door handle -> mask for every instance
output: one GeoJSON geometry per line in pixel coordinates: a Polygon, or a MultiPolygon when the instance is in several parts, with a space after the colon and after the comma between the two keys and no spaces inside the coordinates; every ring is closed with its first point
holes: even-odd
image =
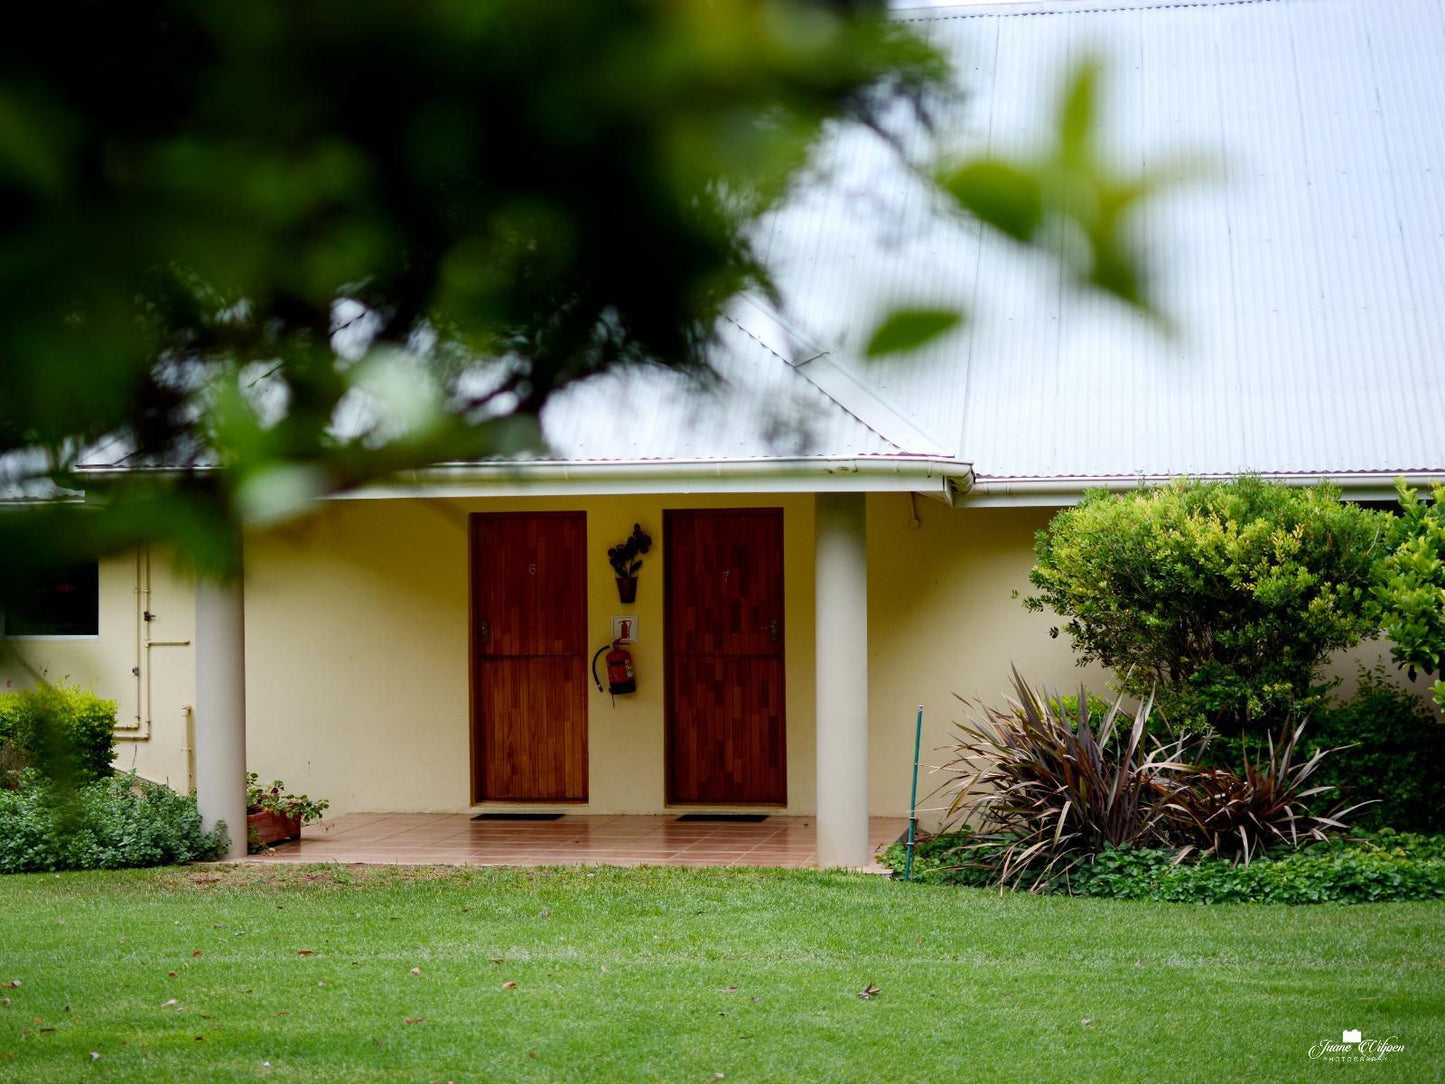
{"type": "Polygon", "coordinates": [[[779,634],[779,619],[773,618],[766,627],[772,642],[777,642],[779,634]]]}
{"type": "Polygon", "coordinates": [[[483,621],[479,623],[478,632],[478,638],[481,643],[488,643],[490,638],[490,626],[488,621],[483,621]]]}

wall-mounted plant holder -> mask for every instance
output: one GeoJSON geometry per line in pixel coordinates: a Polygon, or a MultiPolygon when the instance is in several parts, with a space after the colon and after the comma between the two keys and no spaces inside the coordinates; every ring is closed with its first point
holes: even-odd
{"type": "Polygon", "coordinates": [[[626,540],[608,550],[608,559],[615,573],[620,603],[625,604],[635,603],[637,587],[637,574],[642,566],[641,555],[648,553],[652,544],[651,536],[645,533],[638,524],[634,524],[633,532],[626,540]]]}

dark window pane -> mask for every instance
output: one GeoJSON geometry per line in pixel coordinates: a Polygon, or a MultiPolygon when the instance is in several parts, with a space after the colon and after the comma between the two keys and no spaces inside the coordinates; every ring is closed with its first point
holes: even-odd
{"type": "Polygon", "coordinates": [[[43,635],[98,635],[98,563],[88,562],[33,581],[28,590],[22,592],[4,614],[4,633],[10,636],[43,635]]]}

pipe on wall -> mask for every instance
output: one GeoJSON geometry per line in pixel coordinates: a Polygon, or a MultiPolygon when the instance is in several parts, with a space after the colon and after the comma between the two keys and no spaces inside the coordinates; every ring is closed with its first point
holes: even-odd
{"type": "MultiPolygon", "coordinates": [[[[150,626],[156,615],[152,610],[151,550],[148,546],[136,550],[135,581],[133,591],[135,606],[134,648],[132,673],[134,680],[136,709],[133,723],[121,724],[116,727],[115,740],[125,742],[146,742],[152,738],[154,712],[152,674],[153,670],[153,648],[190,647],[191,640],[155,640],[150,637],[150,626]]],[[[182,705],[184,713],[191,710],[189,705],[182,705]]]]}

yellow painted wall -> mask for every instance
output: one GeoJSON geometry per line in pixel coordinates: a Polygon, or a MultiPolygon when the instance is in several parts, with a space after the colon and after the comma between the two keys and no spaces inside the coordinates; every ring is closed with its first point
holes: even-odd
{"type": "Polygon", "coordinates": [[[909,526],[913,514],[908,495],[877,494],[870,497],[868,523],[870,692],[870,811],[875,815],[907,815],[915,715],[919,703],[926,709],[919,786],[920,808],[937,807],[941,798],[925,801],[944,777],[928,771],[946,759],[953,723],[966,712],[957,695],[1001,706],[1009,686],[1011,664],[1031,682],[1071,691],[1084,678],[1092,690],[1104,691],[1105,673],[1076,667],[1066,637],[1050,638],[1051,616],[1027,612],[1011,592],[1027,593],[1034,533],[1047,523],[1052,510],[1027,508],[950,509],[930,500],[915,499],[919,526],[909,526]]]}
{"type": "Polygon", "coordinates": [[[194,594],[190,576],[177,570],[169,554],[143,551],[104,559],[99,565],[99,635],[94,637],[17,637],[4,639],[0,658],[0,682],[29,688],[34,672],[49,680],[78,684],[116,702],[118,721],[115,765],[184,791],[190,787],[184,712],[194,701],[194,659],[190,645],[194,627],[194,594]],[[142,620],[148,610],[153,619],[142,620]]]}
{"type": "MultiPolygon", "coordinates": [[[[470,809],[467,514],[474,511],[582,510],[588,515],[589,635],[595,648],[609,639],[612,614],[636,614],[641,640],[633,647],[640,692],[615,700],[589,686],[590,801],[578,811],[644,813],[663,810],[663,511],[667,507],[780,507],[784,510],[789,813],[811,814],[815,799],[813,505],[812,495],[730,497],[653,496],[490,500],[365,500],[332,502],[298,525],[247,536],[248,767],[331,803],[334,814],[360,810],[463,811],[470,809]],[[655,537],[634,605],[621,606],[605,550],[625,538],[637,521],[655,537]]],[[[925,769],[940,762],[954,722],[965,710],[954,694],[1001,704],[1013,663],[1032,681],[1071,691],[1084,678],[1094,691],[1106,691],[1107,673],[1076,668],[1066,638],[1050,639],[1051,615],[1027,613],[1010,593],[1026,591],[1034,533],[1048,522],[1050,509],[954,509],[918,498],[918,527],[907,495],[875,494],[868,501],[870,724],[870,813],[899,816],[907,811],[914,712],[926,705],[921,798],[940,781],[925,769]]],[[[191,641],[195,599],[189,580],[158,555],[147,565],[133,555],[102,562],[100,637],[11,639],[5,644],[50,678],[74,681],[117,700],[122,728],[117,763],[184,790],[188,783],[183,710],[195,697],[191,646],[136,648],[137,641],[191,641]]],[[[1346,677],[1341,694],[1352,692],[1356,659],[1388,661],[1388,646],[1375,642],[1337,659],[1332,668],[1346,677]]],[[[0,681],[27,682],[14,657],[0,659],[0,681]]]]}
{"type": "Polygon", "coordinates": [[[247,538],[248,762],[254,771],[331,802],[335,810],[441,811],[470,809],[470,719],[468,701],[468,514],[472,512],[583,510],[587,516],[589,575],[589,634],[594,648],[610,640],[612,615],[636,614],[640,641],[632,647],[640,691],[615,701],[589,684],[589,800],[586,812],[655,812],[663,809],[663,569],[661,534],[663,508],[780,506],[784,513],[787,679],[786,698],[790,812],[811,812],[814,802],[812,496],[709,498],[641,496],[612,498],[334,502],[298,527],[247,538]],[[636,603],[621,606],[605,551],[629,535],[634,521],[643,525],[657,543],[643,564],[636,603]]]}
{"type": "MultiPolygon", "coordinates": [[[[691,507],[782,507],[785,512],[789,813],[812,813],[814,806],[813,497],[757,495],[732,498],[662,496],[488,501],[360,501],[335,503],[297,528],[250,538],[247,553],[248,742],[252,769],[332,801],[337,810],[458,810],[470,808],[467,646],[467,514],[473,511],[582,510],[588,515],[589,628],[596,647],[609,639],[612,614],[636,613],[642,640],[634,648],[639,693],[615,701],[591,688],[589,706],[590,812],[655,812],[663,809],[662,510],[691,507]],[[621,607],[605,552],[629,533],[639,521],[658,542],[641,572],[637,603],[621,607]]],[[[1000,703],[1011,663],[1038,680],[1071,685],[1080,678],[1066,642],[1048,637],[1049,618],[1025,612],[1009,592],[1026,587],[1033,533],[1049,518],[1044,510],[957,510],[919,499],[920,527],[909,528],[910,502],[903,494],[869,498],[870,808],[877,815],[907,812],[914,707],[926,703],[925,763],[935,763],[960,709],[955,692],[1000,703]]]]}

